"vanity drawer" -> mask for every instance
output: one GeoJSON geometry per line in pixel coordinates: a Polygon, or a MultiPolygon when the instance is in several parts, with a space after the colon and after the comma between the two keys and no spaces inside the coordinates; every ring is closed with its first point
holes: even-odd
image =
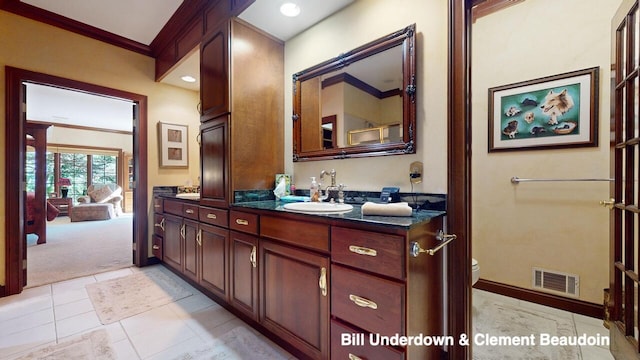
{"type": "Polygon", "coordinates": [[[211,208],[207,207],[202,207],[202,205],[199,209],[199,220],[202,222],[222,227],[228,227],[228,210],[211,208]]]}
{"type": "Polygon", "coordinates": [[[391,336],[396,334],[405,335],[404,320],[405,288],[404,284],[388,280],[345,268],[338,265],[331,265],[331,289],[332,315],[372,333],[391,336]]]}
{"type": "Polygon", "coordinates": [[[329,251],[329,226],[327,225],[280,218],[281,217],[263,216],[261,218],[260,235],[266,237],[286,242],[294,245],[327,252],[329,251]]]}
{"type": "Polygon", "coordinates": [[[199,206],[194,204],[188,204],[184,203],[183,205],[182,203],[182,216],[186,217],[187,218],[195,220],[199,220],[199,206]]]}
{"type": "Polygon", "coordinates": [[[332,261],[335,262],[399,279],[405,279],[405,244],[404,237],[367,231],[356,230],[338,227],[332,227],[331,246],[332,261]]]}
{"type": "Polygon", "coordinates": [[[154,232],[153,230],[154,235],[160,236],[164,236],[164,229],[165,223],[164,216],[161,214],[154,214],[154,232]]]}
{"type": "Polygon", "coordinates": [[[404,353],[394,348],[383,346],[377,346],[371,345],[368,334],[352,328],[336,320],[331,320],[331,357],[334,359],[343,359],[347,360],[352,359],[381,360],[401,360],[405,358],[404,353]],[[343,344],[343,334],[345,334],[345,340],[343,344]]]}
{"type": "Polygon", "coordinates": [[[162,246],[163,242],[163,238],[159,236],[155,235],[152,238],[152,253],[158,260],[162,261],[163,259],[163,251],[162,246]]]}
{"type": "Polygon", "coordinates": [[[153,208],[155,213],[161,213],[164,211],[163,206],[163,199],[161,198],[155,197],[153,200],[153,208]]]}
{"type": "Polygon", "coordinates": [[[182,203],[178,201],[168,200],[166,198],[163,202],[163,212],[175,215],[181,216],[183,215],[182,210],[182,203]]]}
{"type": "Polygon", "coordinates": [[[258,223],[259,219],[257,214],[252,214],[231,210],[229,216],[229,227],[230,229],[252,234],[257,235],[258,233],[258,223]]]}

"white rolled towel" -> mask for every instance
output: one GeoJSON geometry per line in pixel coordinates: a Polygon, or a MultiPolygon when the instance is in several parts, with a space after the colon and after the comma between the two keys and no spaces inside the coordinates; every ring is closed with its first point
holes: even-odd
{"type": "Polygon", "coordinates": [[[384,204],[378,203],[367,202],[363,204],[361,209],[362,215],[369,215],[392,216],[412,216],[412,209],[407,202],[393,203],[384,204]]]}

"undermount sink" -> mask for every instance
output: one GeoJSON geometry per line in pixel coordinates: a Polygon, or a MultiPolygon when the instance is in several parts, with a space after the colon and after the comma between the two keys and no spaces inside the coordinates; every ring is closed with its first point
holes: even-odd
{"type": "Polygon", "coordinates": [[[200,198],[200,193],[179,193],[181,194],[176,194],[176,196],[177,198],[193,200],[199,200],[200,198]]]}
{"type": "Polygon", "coordinates": [[[331,203],[311,202],[298,202],[296,203],[289,203],[284,205],[284,209],[292,211],[310,213],[333,214],[350,212],[353,208],[353,206],[348,204],[331,203]]]}

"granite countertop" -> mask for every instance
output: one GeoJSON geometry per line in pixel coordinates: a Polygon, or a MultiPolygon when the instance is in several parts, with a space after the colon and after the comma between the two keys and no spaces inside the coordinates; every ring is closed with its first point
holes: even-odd
{"type": "Polygon", "coordinates": [[[413,215],[409,217],[378,216],[366,215],[362,215],[361,209],[362,205],[353,204],[353,210],[345,213],[337,214],[302,213],[303,212],[292,211],[284,209],[285,202],[270,200],[265,201],[259,201],[236,203],[232,204],[230,208],[241,209],[251,209],[281,212],[297,214],[303,216],[318,217],[357,222],[396,227],[410,228],[424,222],[429,222],[431,219],[446,215],[446,211],[430,210],[425,210],[413,211],[413,215]]]}
{"type": "MultiPolygon", "coordinates": [[[[345,198],[354,208],[350,212],[337,214],[303,213],[284,209],[285,202],[274,200],[272,191],[247,191],[235,193],[234,203],[230,205],[230,209],[251,209],[263,211],[273,211],[299,215],[305,217],[325,218],[329,220],[342,220],[352,222],[403,228],[408,229],[446,214],[445,208],[446,198],[443,194],[402,194],[401,200],[411,203],[414,209],[412,217],[375,216],[369,215],[362,215],[361,208],[363,203],[367,201],[374,201],[380,197],[380,193],[359,191],[347,192],[345,198]]],[[[167,187],[155,186],[153,195],[169,199],[173,199],[198,204],[200,200],[193,200],[176,197],[177,187],[167,187]]],[[[301,193],[297,195],[308,195],[308,193],[301,193]]]]}

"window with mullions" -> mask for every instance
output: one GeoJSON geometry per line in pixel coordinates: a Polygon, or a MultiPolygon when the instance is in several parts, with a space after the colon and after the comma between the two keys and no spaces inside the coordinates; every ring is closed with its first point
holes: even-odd
{"type": "MultiPolygon", "coordinates": [[[[26,184],[26,192],[35,192],[35,173],[36,169],[35,164],[35,151],[27,151],[26,156],[25,162],[26,184]]],[[[45,194],[49,194],[55,192],[54,171],[54,154],[50,152],[46,152],[46,175],[45,194]]]]}
{"type": "Polygon", "coordinates": [[[98,184],[117,183],[117,157],[110,155],[91,155],[91,167],[92,177],[91,175],[92,184],[98,184]]]}
{"type": "Polygon", "coordinates": [[[83,191],[87,188],[87,154],[73,153],[60,153],[60,178],[68,178],[71,180],[71,184],[68,195],[69,197],[76,198],[81,195],[83,195],[83,191]]]}
{"type": "MultiPolygon", "coordinates": [[[[78,153],[59,153],[59,178],[69,178],[72,184],[69,188],[68,196],[74,199],[86,193],[89,184],[98,184],[117,183],[118,170],[118,156],[114,155],[93,155],[78,153]]],[[[56,192],[56,181],[55,174],[58,172],[56,168],[55,154],[51,152],[46,152],[46,195],[56,192]]],[[[27,191],[31,192],[35,191],[35,153],[29,150],[26,155],[25,163],[26,181],[27,191]]]]}

